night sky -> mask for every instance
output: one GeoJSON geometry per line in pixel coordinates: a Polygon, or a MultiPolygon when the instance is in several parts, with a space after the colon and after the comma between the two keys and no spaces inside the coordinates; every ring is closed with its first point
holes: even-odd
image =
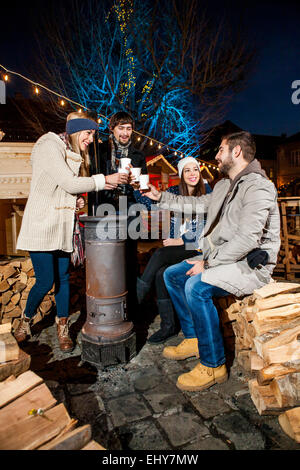
{"type": "MultiPolygon", "coordinates": [[[[300,2],[286,0],[281,2],[267,1],[256,2],[212,1],[202,3],[216,9],[221,13],[223,8],[228,16],[238,18],[241,11],[248,30],[249,41],[254,41],[258,50],[258,58],[255,68],[248,78],[247,87],[234,98],[224,119],[229,119],[242,128],[258,134],[277,135],[285,133],[289,136],[300,131],[300,106],[292,103],[291,98],[293,91],[291,85],[294,80],[300,80],[300,2]]],[[[38,70],[36,76],[32,76],[32,67],[37,51],[35,34],[37,19],[36,10],[42,8],[47,15],[47,1],[33,0],[21,2],[10,0],[0,7],[1,20],[0,39],[0,63],[8,68],[28,76],[34,80],[39,81],[38,70]]],[[[24,84],[20,79],[12,79],[9,85],[12,94],[19,91],[24,84]]]]}

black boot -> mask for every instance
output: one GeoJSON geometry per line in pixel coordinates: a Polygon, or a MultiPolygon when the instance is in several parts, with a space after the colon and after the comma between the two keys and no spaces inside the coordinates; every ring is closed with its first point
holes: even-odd
{"type": "Polygon", "coordinates": [[[136,292],[137,297],[137,301],[139,305],[142,304],[142,303],[146,296],[150,291],[152,285],[142,280],[141,278],[137,277],[136,292]]]}
{"type": "Polygon", "coordinates": [[[147,341],[151,344],[158,344],[162,343],[178,334],[180,330],[180,328],[177,321],[172,303],[170,299],[157,300],[158,310],[161,318],[161,322],[160,329],[151,336],[147,341]]]}

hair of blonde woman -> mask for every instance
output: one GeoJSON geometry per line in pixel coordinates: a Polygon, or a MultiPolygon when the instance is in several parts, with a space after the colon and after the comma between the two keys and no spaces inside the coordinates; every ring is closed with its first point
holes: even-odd
{"type": "MultiPolygon", "coordinates": [[[[68,134],[68,139],[73,151],[76,153],[80,154],[83,159],[83,163],[81,165],[79,175],[82,176],[89,176],[90,157],[89,156],[88,147],[86,150],[82,151],[80,150],[79,141],[79,136],[81,132],[82,131],[69,135],[68,134]]],[[[72,112],[68,114],[66,118],[67,122],[72,119],[80,119],[85,118],[94,120],[86,113],[84,112],[72,112]]]]}

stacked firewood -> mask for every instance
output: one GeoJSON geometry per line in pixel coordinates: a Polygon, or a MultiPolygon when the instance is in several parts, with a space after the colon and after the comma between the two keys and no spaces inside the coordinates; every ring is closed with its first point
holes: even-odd
{"type": "Polygon", "coordinates": [[[231,304],[224,312],[223,324],[230,322],[235,335],[235,354],[237,362],[256,377],[249,380],[249,388],[252,399],[260,415],[269,414],[279,414],[283,412],[279,420],[284,430],[292,437],[300,442],[300,408],[290,409],[300,404],[300,283],[272,282],[261,289],[254,291],[253,295],[246,297],[231,304]]]}
{"type": "MultiPolygon", "coordinates": [[[[35,276],[33,266],[30,258],[18,258],[10,261],[4,261],[0,263],[0,324],[12,323],[12,329],[15,330],[19,324],[22,312],[25,307],[29,292],[35,282],[35,276]]],[[[70,287],[71,293],[70,297],[71,313],[82,309],[85,303],[85,273],[83,268],[71,270],[70,275],[70,287]]],[[[50,313],[55,305],[54,290],[53,286],[41,303],[33,320],[33,324],[37,323],[50,313]]]]}
{"type": "Polygon", "coordinates": [[[77,427],[78,421],[70,417],[68,411],[63,403],[58,404],[47,385],[44,383],[43,379],[29,369],[17,376],[11,375],[5,380],[0,382],[0,450],[106,450],[101,445],[92,439],[92,430],[89,424],[77,427]]]}

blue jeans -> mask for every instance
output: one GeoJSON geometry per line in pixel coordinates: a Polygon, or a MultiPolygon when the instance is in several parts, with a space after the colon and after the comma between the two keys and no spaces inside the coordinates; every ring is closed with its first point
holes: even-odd
{"type": "Polygon", "coordinates": [[[24,313],[27,317],[31,318],[36,314],[36,310],[46,294],[50,291],[55,282],[55,297],[57,313],[57,317],[68,317],[69,313],[69,301],[70,297],[69,278],[69,268],[70,254],[62,251],[50,251],[48,252],[30,252],[30,254],[36,278],[36,282],[29,293],[24,313]]]}
{"type": "Polygon", "coordinates": [[[185,338],[197,338],[201,364],[210,367],[217,367],[225,363],[225,357],[222,333],[220,330],[219,318],[217,310],[213,302],[212,297],[222,297],[230,294],[222,289],[206,283],[201,280],[202,273],[190,277],[185,273],[193,266],[185,261],[165,269],[164,277],[165,283],[179,318],[185,338]]]}

